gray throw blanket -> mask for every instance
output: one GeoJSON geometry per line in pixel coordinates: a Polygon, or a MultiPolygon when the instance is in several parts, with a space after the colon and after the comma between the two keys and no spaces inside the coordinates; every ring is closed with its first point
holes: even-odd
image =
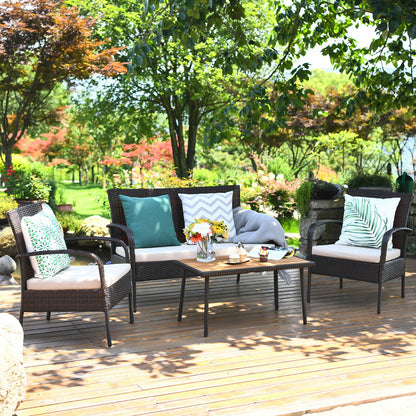
{"type": "Polygon", "coordinates": [[[274,218],[266,214],[256,212],[252,210],[245,209],[240,206],[233,209],[233,214],[236,231],[236,235],[233,240],[234,243],[257,243],[259,244],[271,242],[280,247],[287,248],[285,233],[280,223],[274,218]]]}
{"type": "MultiPolygon", "coordinates": [[[[266,214],[256,212],[252,210],[245,209],[240,206],[233,209],[233,214],[236,231],[236,235],[233,240],[234,243],[254,243],[259,244],[271,242],[280,247],[288,248],[285,237],[285,233],[280,223],[274,218],[266,214]]],[[[285,270],[280,270],[279,275],[285,280],[286,284],[291,284],[291,275],[285,270]]]]}

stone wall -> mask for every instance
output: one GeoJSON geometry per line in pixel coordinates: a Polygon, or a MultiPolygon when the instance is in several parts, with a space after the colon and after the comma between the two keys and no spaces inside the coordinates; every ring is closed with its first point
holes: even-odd
{"type": "MultiPolygon", "coordinates": [[[[311,200],[309,207],[309,213],[307,218],[301,220],[300,225],[300,254],[302,257],[306,257],[307,242],[307,233],[311,224],[319,220],[342,220],[344,208],[344,198],[340,198],[333,200],[311,200]]],[[[338,239],[340,228],[335,224],[330,224],[319,227],[315,235],[318,244],[330,244],[334,242],[338,239]]]]}

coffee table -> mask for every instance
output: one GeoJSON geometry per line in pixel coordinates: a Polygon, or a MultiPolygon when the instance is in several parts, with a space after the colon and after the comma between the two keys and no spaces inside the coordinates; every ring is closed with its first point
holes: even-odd
{"type": "Polygon", "coordinates": [[[188,273],[192,276],[198,275],[205,279],[204,303],[204,337],[208,336],[209,289],[210,277],[230,275],[257,272],[274,271],[274,292],[275,308],[277,311],[279,307],[278,294],[278,271],[285,269],[299,269],[300,273],[300,286],[302,307],[303,323],[307,324],[306,303],[304,293],[304,270],[314,265],[314,262],[295,257],[286,258],[276,261],[261,262],[257,259],[253,258],[249,261],[245,263],[233,264],[227,264],[228,257],[218,257],[215,261],[208,263],[199,262],[195,260],[176,260],[176,262],[183,270],[183,274],[181,286],[178,316],[178,321],[182,320],[183,305],[186,281],[188,273]]]}

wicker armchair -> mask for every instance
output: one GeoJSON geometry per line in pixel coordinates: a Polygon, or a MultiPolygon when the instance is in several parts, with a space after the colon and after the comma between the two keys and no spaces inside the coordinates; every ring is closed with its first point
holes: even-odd
{"type": "Polygon", "coordinates": [[[381,303],[382,287],[384,282],[397,278],[401,278],[401,296],[404,297],[405,293],[405,274],[407,239],[408,233],[413,230],[406,227],[413,196],[413,195],[405,193],[397,193],[375,190],[355,190],[351,189],[346,192],[352,196],[356,196],[378,198],[385,198],[400,197],[400,201],[397,208],[392,229],[388,230],[384,235],[379,255],[379,262],[360,261],[353,259],[338,258],[331,256],[320,255],[314,254],[313,246],[313,240],[314,234],[318,227],[332,223],[338,223],[341,229],[342,221],[330,220],[319,221],[311,225],[308,231],[307,252],[307,259],[315,262],[315,266],[310,268],[308,274],[308,278],[307,301],[310,302],[311,294],[311,290],[312,274],[332,276],[340,278],[340,288],[343,288],[343,278],[378,284],[378,290],[377,313],[381,313],[381,303]],[[399,249],[400,253],[399,257],[389,260],[387,247],[388,241],[392,236],[393,248],[399,249]]]}
{"type": "MultiPolygon", "coordinates": [[[[108,347],[112,345],[109,323],[109,312],[119,301],[128,296],[129,300],[129,306],[130,324],[134,323],[132,295],[132,277],[135,273],[131,268],[131,264],[120,271],[120,266],[104,265],[99,257],[93,253],[79,250],[58,250],[27,252],[21,224],[23,216],[32,216],[42,211],[44,202],[37,202],[32,204],[20,207],[7,213],[8,220],[13,231],[19,253],[17,257],[20,263],[21,277],[21,294],[20,321],[23,325],[23,317],[25,312],[47,312],[47,317],[49,321],[52,312],[76,312],[99,311],[104,312],[108,347]],[[72,266],[56,275],[58,288],[52,289],[28,289],[28,281],[33,278],[35,274],[30,261],[30,255],[64,254],[88,257],[99,268],[95,284],[96,288],[85,289],[83,288],[59,289],[59,275],[64,272],[70,275],[72,266]],[[113,274],[114,279],[108,283],[110,274],[113,274]]],[[[65,241],[90,240],[117,241],[113,238],[105,237],[75,237],[65,241]]],[[[91,276],[92,269],[96,273],[95,266],[75,266],[77,270],[81,267],[91,276]]],[[[129,250],[124,242],[116,241],[124,247],[126,254],[125,258],[129,260],[129,250]]]]}

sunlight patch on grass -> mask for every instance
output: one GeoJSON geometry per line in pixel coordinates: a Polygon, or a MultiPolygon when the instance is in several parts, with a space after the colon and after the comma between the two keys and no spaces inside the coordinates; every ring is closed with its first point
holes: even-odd
{"type": "Polygon", "coordinates": [[[62,198],[65,203],[73,204],[73,211],[83,218],[85,218],[94,215],[99,215],[104,217],[110,219],[110,213],[108,207],[104,206],[103,202],[107,199],[106,191],[99,185],[92,184],[87,186],[85,185],[81,186],[75,183],[59,183],[59,187],[58,187],[62,194],[62,198]]]}

